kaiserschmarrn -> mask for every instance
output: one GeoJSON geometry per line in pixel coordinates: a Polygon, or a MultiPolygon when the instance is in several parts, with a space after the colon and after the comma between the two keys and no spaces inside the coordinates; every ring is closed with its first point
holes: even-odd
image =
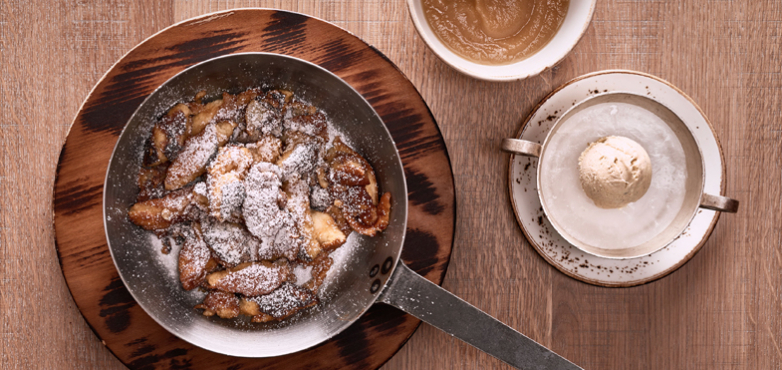
{"type": "Polygon", "coordinates": [[[206,102],[202,91],[190,102],[176,104],[155,123],[148,140],[138,178],[139,195],[127,215],[134,224],[155,232],[164,244],[163,254],[177,246],[179,277],[183,290],[202,289],[207,293],[202,303],[196,306],[204,315],[234,318],[243,315],[251,316],[254,323],[284,319],[319,302],[318,292],[333,262],[329,254],[344,244],[352,231],[373,237],[387,227],[390,213],[390,193],[380,193],[372,166],[329,128],[329,120],[321,110],[300,100],[291,91],[252,89],[234,95],[224,92],[221,98],[206,102]],[[310,267],[311,277],[304,281],[294,273],[294,267],[310,267]]]}

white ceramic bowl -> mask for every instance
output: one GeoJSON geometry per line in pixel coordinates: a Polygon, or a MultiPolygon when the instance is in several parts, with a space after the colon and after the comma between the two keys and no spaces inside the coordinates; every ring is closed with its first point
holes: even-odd
{"type": "Polygon", "coordinates": [[[560,62],[575,46],[584,34],[591,20],[597,0],[571,0],[567,14],[561,27],[552,40],[542,49],[528,58],[511,64],[494,66],[475,63],[458,55],[445,46],[439,38],[435,35],[425,17],[421,0],[407,0],[410,15],[419,35],[434,53],[457,71],[476,78],[489,81],[514,81],[537,75],[560,62]]]}

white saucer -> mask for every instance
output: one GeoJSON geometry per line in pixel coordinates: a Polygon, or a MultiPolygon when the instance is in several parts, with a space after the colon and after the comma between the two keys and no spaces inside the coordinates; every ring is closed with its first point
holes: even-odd
{"type": "MultiPolygon", "coordinates": [[[[614,287],[626,287],[646,283],[662,277],[672,272],[692,258],[707,240],[719,217],[719,212],[704,209],[700,209],[685,231],[665,248],[646,256],[621,260],[597,257],[583,252],[566,241],[552,227],[543,211],[537,192],[537,159],[518,155],[511,155],[509,169],[509,188],[512,205],[518,222],[529,241],[542,257],[562,272],[576,279],[595,285],[614,287]]],[[[703,154],[705,183],[704,192],[712,194],[723,194],[725,176],[721,148],[711,125],[704,114],[691,98],[668,82],[653,76],[633,71],[609,70],[581,76],[565,84],[546,97],[527,118],[517,138],[542,143],[559,116],[572,106],[592,96],[608,92],[619,91],[646,95],[666,106],[679,116],[692,132],[703,154]]]]}

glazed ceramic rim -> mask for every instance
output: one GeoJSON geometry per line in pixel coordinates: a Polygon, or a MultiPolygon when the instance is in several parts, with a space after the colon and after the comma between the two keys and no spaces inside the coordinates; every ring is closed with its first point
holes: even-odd
{"type": "MultiPolygon", "coordinates": [[[[705,158],[700,146],[697,142],[694,132],[684,123],[682,118],[674,112],[672,108],[660,101],[638,93],[619,89],[611,91],[604,92],[586,98],[576,103],[564,112],[549,129],[538,156],[537,177],[536,181],[538,197],[545,214],[552,226],[566,242],[583,252],[596,257],[617,260],[628,260],[652,254],[666,247],[676,240],[687,228],[702,207],[700,200],[706,193],[705,189],[706,183],[705,177],[706,169],[705,158]],[[657,246],[652,250],[643,253],[625,256],[614,256],[596,253],[593,249],[606,249],[585,243],[566,231],[561,222],[552,220],[550,204],[545,201],[546,195],[541,186],[541,173],[544,167],[540,165],[556,132],[565,122],[564,118],[583,105],[591,102],[596,99],[604,98],[612,95],[619,95],[632,96],[638,99],[646,99],[668,111],[682,121],[685,131],[695,143],[695,149],[700,167],[701,177],[698,187],[698,202],[694,203],[691,212],[687,212],[689,215],[674,236],[657,246]]],[[[639,247],[647,243],[645,242],[626,249],[633,249],[639,247]]],[[[686,201],[685,201],[681,208],[685,208],[686,201]]],[[[531,118],[537,109],[530,114],[531,118]]],[[[660,233],[666,232],[667,228],[660,233]]],[[[547,97],[543,102],[549,99],[547,97]]]]}
{"type": "Polygon", "coordinates": [[[571,0],[566,17],[570,16],[574,6],[582,7],[589,6],[581,17],[573,20],[574,25],[568,28],[568,34],[563,33],[564,22],[550,42],[539,51],[527,58],[511,64],[494,66],[476,63],[468,60],[450,50],[433,32],[423,13],[422,0],[407,0],[409,13],[418,34],[432,52],[447,64],[459,72],[475,78],[487,81],[514,81],[536,76],[547,69],[551,69],[564,59],[578,43],[586,32],[592,20],[597,0],[571,0]],[[553,51],[555,42],[567,45],[563,48],[557,47],[553,51]]]}
{"type": "MultiPolygon", "coordinates": [[[[599,280],[580,275],[564,268],[546,253],[543,248],[529,233],[520,217],[513,191],[513,162],[516,155],[510,155],[508,165],[508,186],[510,201],[515,218],[526,239],[534,248],[539,255],[551,265],[561,272],[570,277],[589,284],[606,287],[630,287],[645,284],[661,278],[675,271],[682,266],[698,253],[711,235],[716,224],[722,212],[716,211],[711,221],[698,242],[681,260],[675,263],[670,267],[654,275],[636,280],[619,282],[608,282],[604,280],[599,280]]],[[[688,95],[670,82],[653,75],[637,71],[617,69],[612,69],[589,73],[575,78],[558,87],[540,101],[525,118],[514,138],[521,138],[525,131],[529,126],[533,117],[545,103],[565,88],[583,80],[602,75],[624,74],[638,76],[650,79],[660,83],[670,88],[680,96],[687,100],[692,107],[694,107],[707,125],[715,141],[720,158],[721,169],[719,195],[725,192],[726,172],[722,147],[712,124],[699,105],[688,95]]],[[[614,260],[617,261],[631,261],[634,259],[614,260]]],[[[569,244],[574,250],[582,250],[569,244]]]]}

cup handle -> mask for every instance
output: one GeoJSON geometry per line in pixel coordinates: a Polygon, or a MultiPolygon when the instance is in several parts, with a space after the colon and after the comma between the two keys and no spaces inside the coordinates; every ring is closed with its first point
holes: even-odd
{"type": "Polygon", "coordinates": [[[533,157],[539,157],[543,147],[539,144],[529,141],[516,139],[504,138],[501,143],[501,149],[504,151],[516,154],[533,157]]]}
{"type": "Polygon", "coordinates": [[[739,201],[727,197],[715,195],[708,194],[704,193],[701,198],[700,207],[703,208],[722,212],[735,213],[738,211],[739,201]]]}

